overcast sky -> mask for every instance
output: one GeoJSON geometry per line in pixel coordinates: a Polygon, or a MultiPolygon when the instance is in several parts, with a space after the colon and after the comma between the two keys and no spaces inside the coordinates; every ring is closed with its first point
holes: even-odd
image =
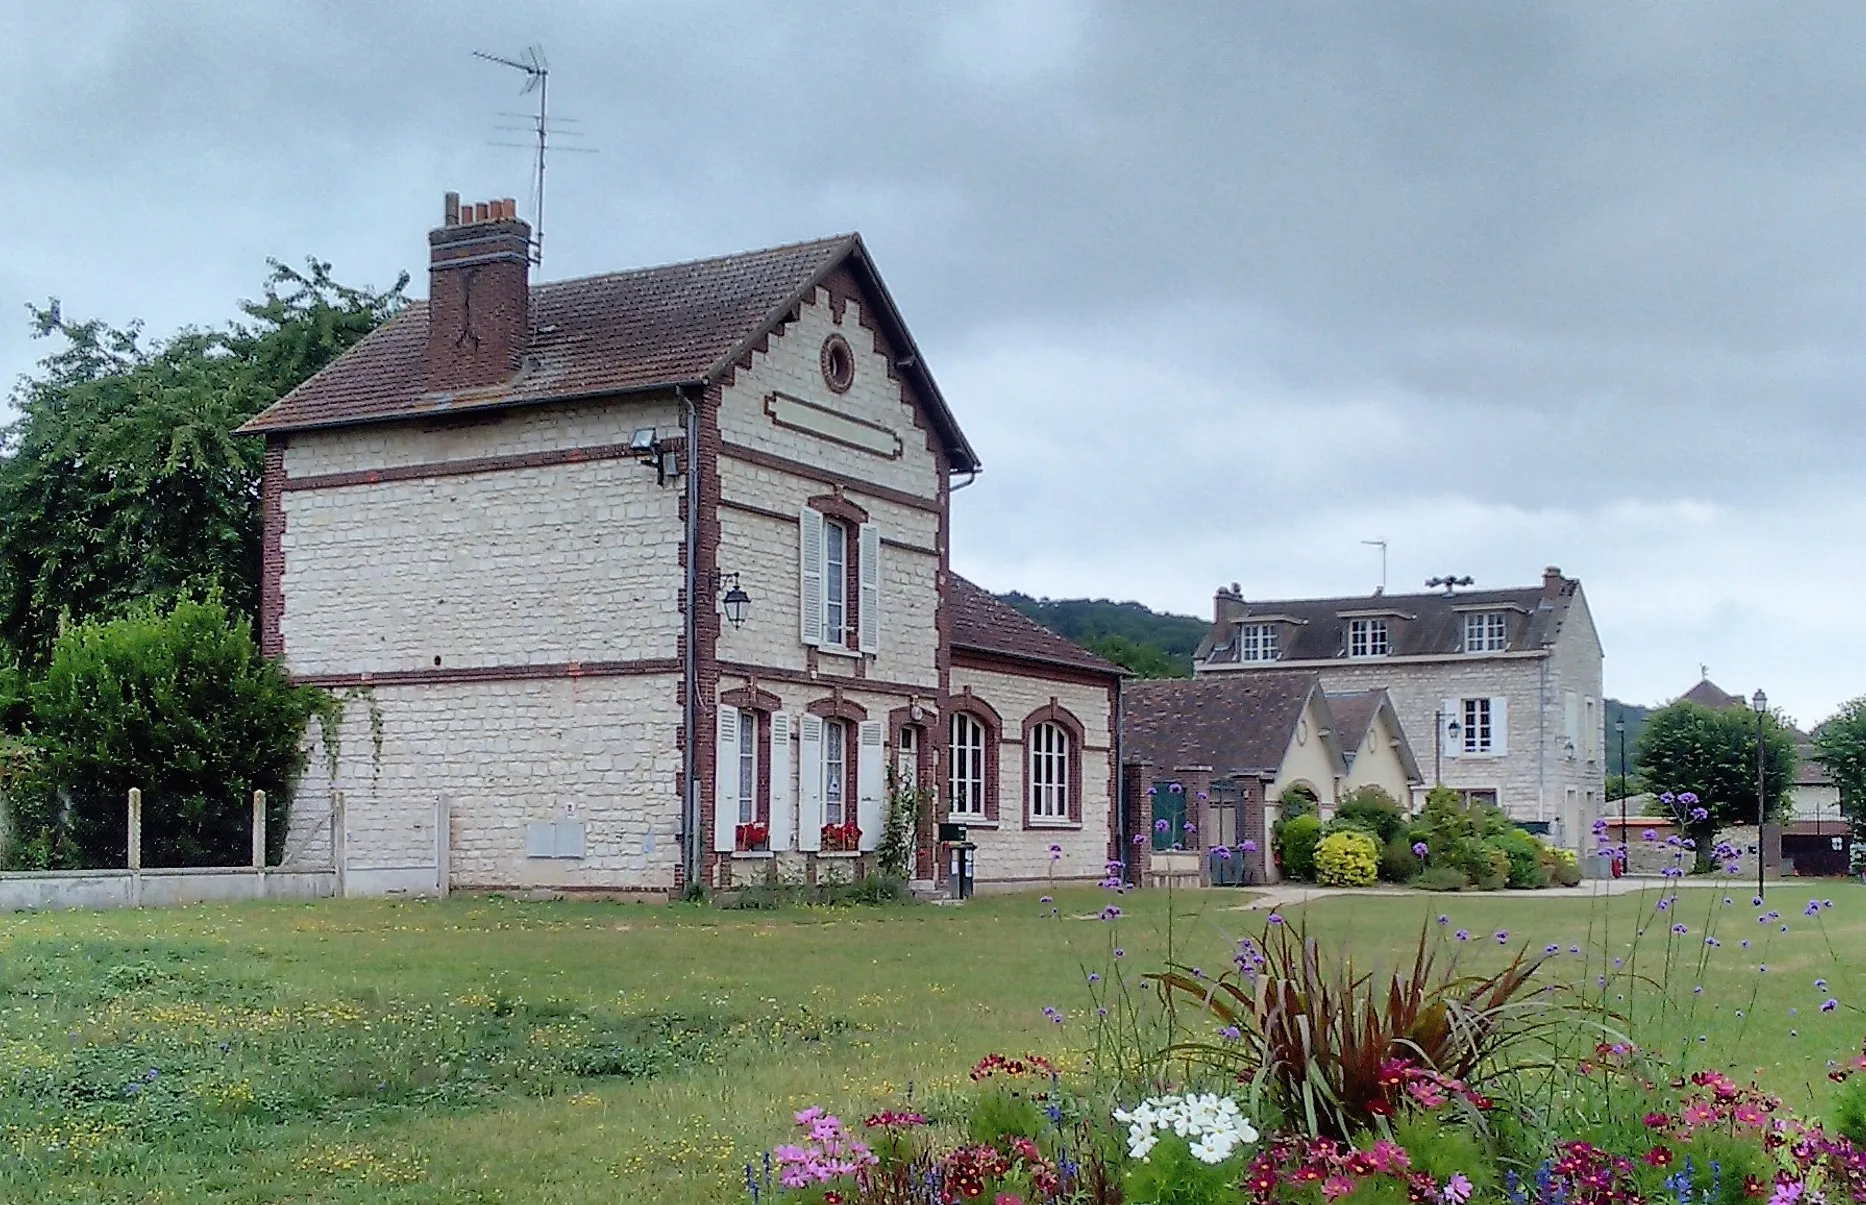
{"type": "Polygon", "coordinates": [[[735,4],[698,2],[194,3],[64,6],[0,0],[0,175],[9,212],[0,257],[0,377],[11,381],[47,349],[29,339],[24,303],[58,294],[71,315],[146,320],[152,332],[222,321],[260,285],[266,257],[330,259],[340,280],[381,285],[422,266],[443,191],[527,197],[529,156],[508,147],[521,77],[469,55],[545,47],[553,105],[597,152],[552,161],[544,279],[687,258],[860,229],[987,470],[956,502],[955,567],[991,588],[1112,597],[1205,616],[1213,586],[1237,580],[1251,598],[1368,592],[1386,539],[1393,592],[1451,572],[1494,586],[1531,584],[1550,563],[1582,579],[1607,649],[1607,693],[1649,703],[1683,692],[1705,664],[1725,689],[1769,695],[1805,724],[1866,689],[1862,385],[1866,387],[1866,6],[1849,3],[1146,3],[735,4]]]}

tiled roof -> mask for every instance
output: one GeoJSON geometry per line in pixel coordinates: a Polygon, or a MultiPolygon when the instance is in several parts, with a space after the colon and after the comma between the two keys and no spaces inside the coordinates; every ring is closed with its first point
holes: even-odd
{"type": "Polygon", "coordinates": [[[1033,621],[968,580],[953,573],[944,603],[952,609],[951,631],[954,647],[1099,672],[1118,677],[1126,671],[1033,621]]]}
{"type": "Polygon", "coordinates": [[[1123,691],[1123,725],[1124,759],[1147,762],[1162,768],[1195,765],[1211,766],[1216,775],[1274,773],[1281,766],[1297,722],[1310,695],[1319,689],[1319,676],[1312,672],[1283,670],[1244,674],[1220,674],[1185,680],[1153,680],[1130,682],[1123,691]]]}
{"type": "Polygon", "coordinates": [[[768,332],[832,271],[846,262],[876,297],[884,327],[930,411],[956,469],[975,468],[977,461],[912,343],[858,236],[851,234],[722,257],[533,285],[530,290],[531,329],[523,365],[509,380],[483,388],[445,393],[426,392],[424,364],[428,328],[426,303],[417,301],[243,427],[243,432],[264,433],[398,420],[710,382],[726,373],[747,347],[768,332]]]}
{"type": "Polygon", "coordinates": [[[1734,707],[1749,707],[1748,701],[1741,696],[1729,694],[1706,678],[1701,680],[1681,696],[1679,700],[1693,703],[1716,710],[1722,710],[1734,707]]]}
{"type": "Polygon", "coordinates": [[[1346,659],[1348,626],[1353,613],[1387,617],[1393,656],[1451,654],[1463,652],[1463,616],[1468,610],[1490,608],[1504,610],[1509,617],[1509,651],[1536,650],[1552,646],[1580,582],[1564,577],[1554,600],[1545,600],[1543,587],[1460,592],[1455,594],[1376,595],[1342,598],[1241,602],[1242,616],[1214,624],[1195,658],[1205,664],[1239,663],[1239,621],[1281,622],[1281,661],[1316,661],[1346,659]]]}
{"type": "Polygon", "coordinates": [[[1333,718],[1336,737],[1345,757],[1350,761],[1362,749],[1369,730],[1378,715],[1385,711],[1400,743],[1399,753],[1409,775],[1416,781],[1421,781],[1409,739],[1404,732],[1385,688],[1376,688],[1368,691],[1347,693],[1327,693],[1326,700],[1329,711],[1333,718]]]}

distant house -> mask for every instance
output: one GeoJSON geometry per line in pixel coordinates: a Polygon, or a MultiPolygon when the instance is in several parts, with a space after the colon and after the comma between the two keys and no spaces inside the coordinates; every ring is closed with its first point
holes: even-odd
{"type": "Polygon", "coordinates": [[[1259,675],[1300,670],[1319,674],[1326,692],[1343,694],[1384,689],[1426,772],[1421,787],[1439,783],[1503,807],[1518,822],[1549,833],[1559,844],[1578,849],[1604,798],[1605,774],[1601,647],[1580,583],[1551,566],[1538,587],[1414,595],[1375,595],[1351,598],[1247,601],[1236,586],[1217,592],[1213,623],[1194,660],[1198,677],[1259,675]]]}
{"type": "Polygon", "coordinates": [[[1213,675],[1192,679],[1131,682],[1124,693],[1122,733],[1130,800],[1145,802],[1128,826],[1135,832],[1152,832],[1150,863],[1166,864],[1181,853],[1199,855],[1202,878],[1260,882],[1275,879],[1265,836],[1280,814],[1279,802],[1291,788],[1308,788],[1327,816],[1346,792],[1363,785],[1378,786],[1404,802],[1418,775],[1394,709],[1380,690],[1332,698],[1323,690],[1321,676],[1309,670],[1247,675],[1213,675]]]}

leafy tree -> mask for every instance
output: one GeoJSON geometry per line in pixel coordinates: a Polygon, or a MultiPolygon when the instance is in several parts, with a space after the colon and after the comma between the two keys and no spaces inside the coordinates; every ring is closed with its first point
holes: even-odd
{"type": "Polygon", "coordinates": [[[1638,744],[1641,731],[1652,709],[1608,698],[1604,700],[1604,729],[1606,742],[1607,768],[1610,774],[1630,775],[1631,767],[1621,765],[1622,734],[1615,730],[1616,723],[1624,723],[1624,746],[1629,762],[1638,744]]]}
{"type": "Polygon", "coordinates": [[[164,602],[187,592],[218,591],[239,613],[254,613],[258,589],[262,444],[233,434],[237,427],[346,350],[402,305],[405,274],[387,293],[346,287],[331,280],[328,265],[312,259],[303,273],[274,261],[261,300],[240,303],[245,319],[218,331],[185,330],[165,341],[146,344],[139,323],[119,330],[98,320],[71,322],[54,299],[44,308],[31,307],[37,335],[65,340],[13,394],[20,418],[0,433],[0,639],[28,663],[42,663],[64,620],[121,614],[145,598],[164,602]]]}
{"type": "Polygon", "coordinates": [[[121,866],[126,853],[125,799],[132,786],[143,790],[145,865],[245,864],[250,855],[250,797],[255,788],[267,791],[269,853],[275,859],[282,849],[291,788],[304,765],[304,731],[312,716],[335,719],[335,703],[319,689],[292,685],[277,663],[262,657],[247,619],[234,615],[219,599],[180,599],[165,613],[146,607],[122,618],[75,623],[57,639],[43,675],[31,684],[26,742],[36,756],[10,798],[17,860],[55,866],[121,866]]]}
{"type": "Polygon", "coordinates": [[[1095,643],[1107,637],[1121,637],[1139,647],[1158,649],[1171,659],[1177,670],[1176,674],[1156,676],[1189,676],[1192,655],[1210,628],[1207,621],[1194,617],[1155,612],[1137,602],[1114,602],[1103,599],[1036,599],[1015,591],[997,596],[1003,602],[1064,637],[1100,653],[1095,643]]]}
{"type": "Polygon", "coordinates": [[[1392,795],[1377,785],[1368,785],[1349,792],[1335,809],[1335,821],[1355,824],[1375,836],[1382,845],[1401,837],[1406,829],[1406,810],[1392,795]]]}
{"type": "Polygon", "coordinates": [[[1136,642],[1120,635],[1109,635],[1081,641],[1082,647],[1128,670],[1143,679],[1182,678],[1190,676],[1189,668],[1178,659],[1154,645],[1136,642]]]}
{"type": "Polygon", "coordinates": [[[1866,820],[1866,696],[1847,703],[1817,730],[1813,742],[1817,759],[1826,767],[1840,789],[1842,811],[1850,820],[1866,820]]]}
{"type": "MultiPolygon", "coordinates": [[[[1681,825],[1695,841],[1698,869],[1709,869],[1714,832],[1731,824],[1755,823],[1757,810],[1758,718],[1754,712],[1739,707],[1717,710],[1682,700],[1651,712],[1642,731],[1635,760],[1643,787],[1655,793],[1696,794],[1697,805],[1679,805],[1681,825]]],[[[1778,817],[1785,807],[1797,763],[1794,734],[1772,714],[1762,717],[1764,778],[1763,792],[1769,817],[1778,817]]]]}

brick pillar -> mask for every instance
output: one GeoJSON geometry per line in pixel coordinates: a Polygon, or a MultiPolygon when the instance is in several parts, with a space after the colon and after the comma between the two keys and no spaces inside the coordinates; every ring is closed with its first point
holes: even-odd
{"type": "Polygon", "coordinates": [[[1254,842],[1257,848],[1255,853],[1241,855],[1247,858],[1251,881],[1258,884],[1267,884],[1273,881],[1274,872],[1264,795],[1268,784],[1263,779],[1248,777],[1242,780],[1241,819],[1240,830],[1242,839],[1254,842]]]}
{"type": "Polygon", "coordinates": [[[1143,884],[1151,843],[1145,839],[1151,831],[1151,807],[1146,791],[1151,779],[1151,767],[1147,762],[1126,762],[1121,768],[1121,798],[1128,844],[1114,856],[1126,864],[1125,878],[1128,883],[1137,886],[1143,884]],[[1133,837],[1144,838],[1140,844],[1134,844],[1133,837]]]}
{"type": "Polygon", "coordinates": [[[1184,788],[1188,821],[1194,825],[1194,832],[1177,834],[1176,839],[1199,858],[1201,886],[1211,887],[1211,873],[1210,860],[1206,852],[1215,833],[1210,833],[1210,789],[1212,774],[1210,766],[1181,767],[1174,772],[1174,777],[1184,788]]]}

